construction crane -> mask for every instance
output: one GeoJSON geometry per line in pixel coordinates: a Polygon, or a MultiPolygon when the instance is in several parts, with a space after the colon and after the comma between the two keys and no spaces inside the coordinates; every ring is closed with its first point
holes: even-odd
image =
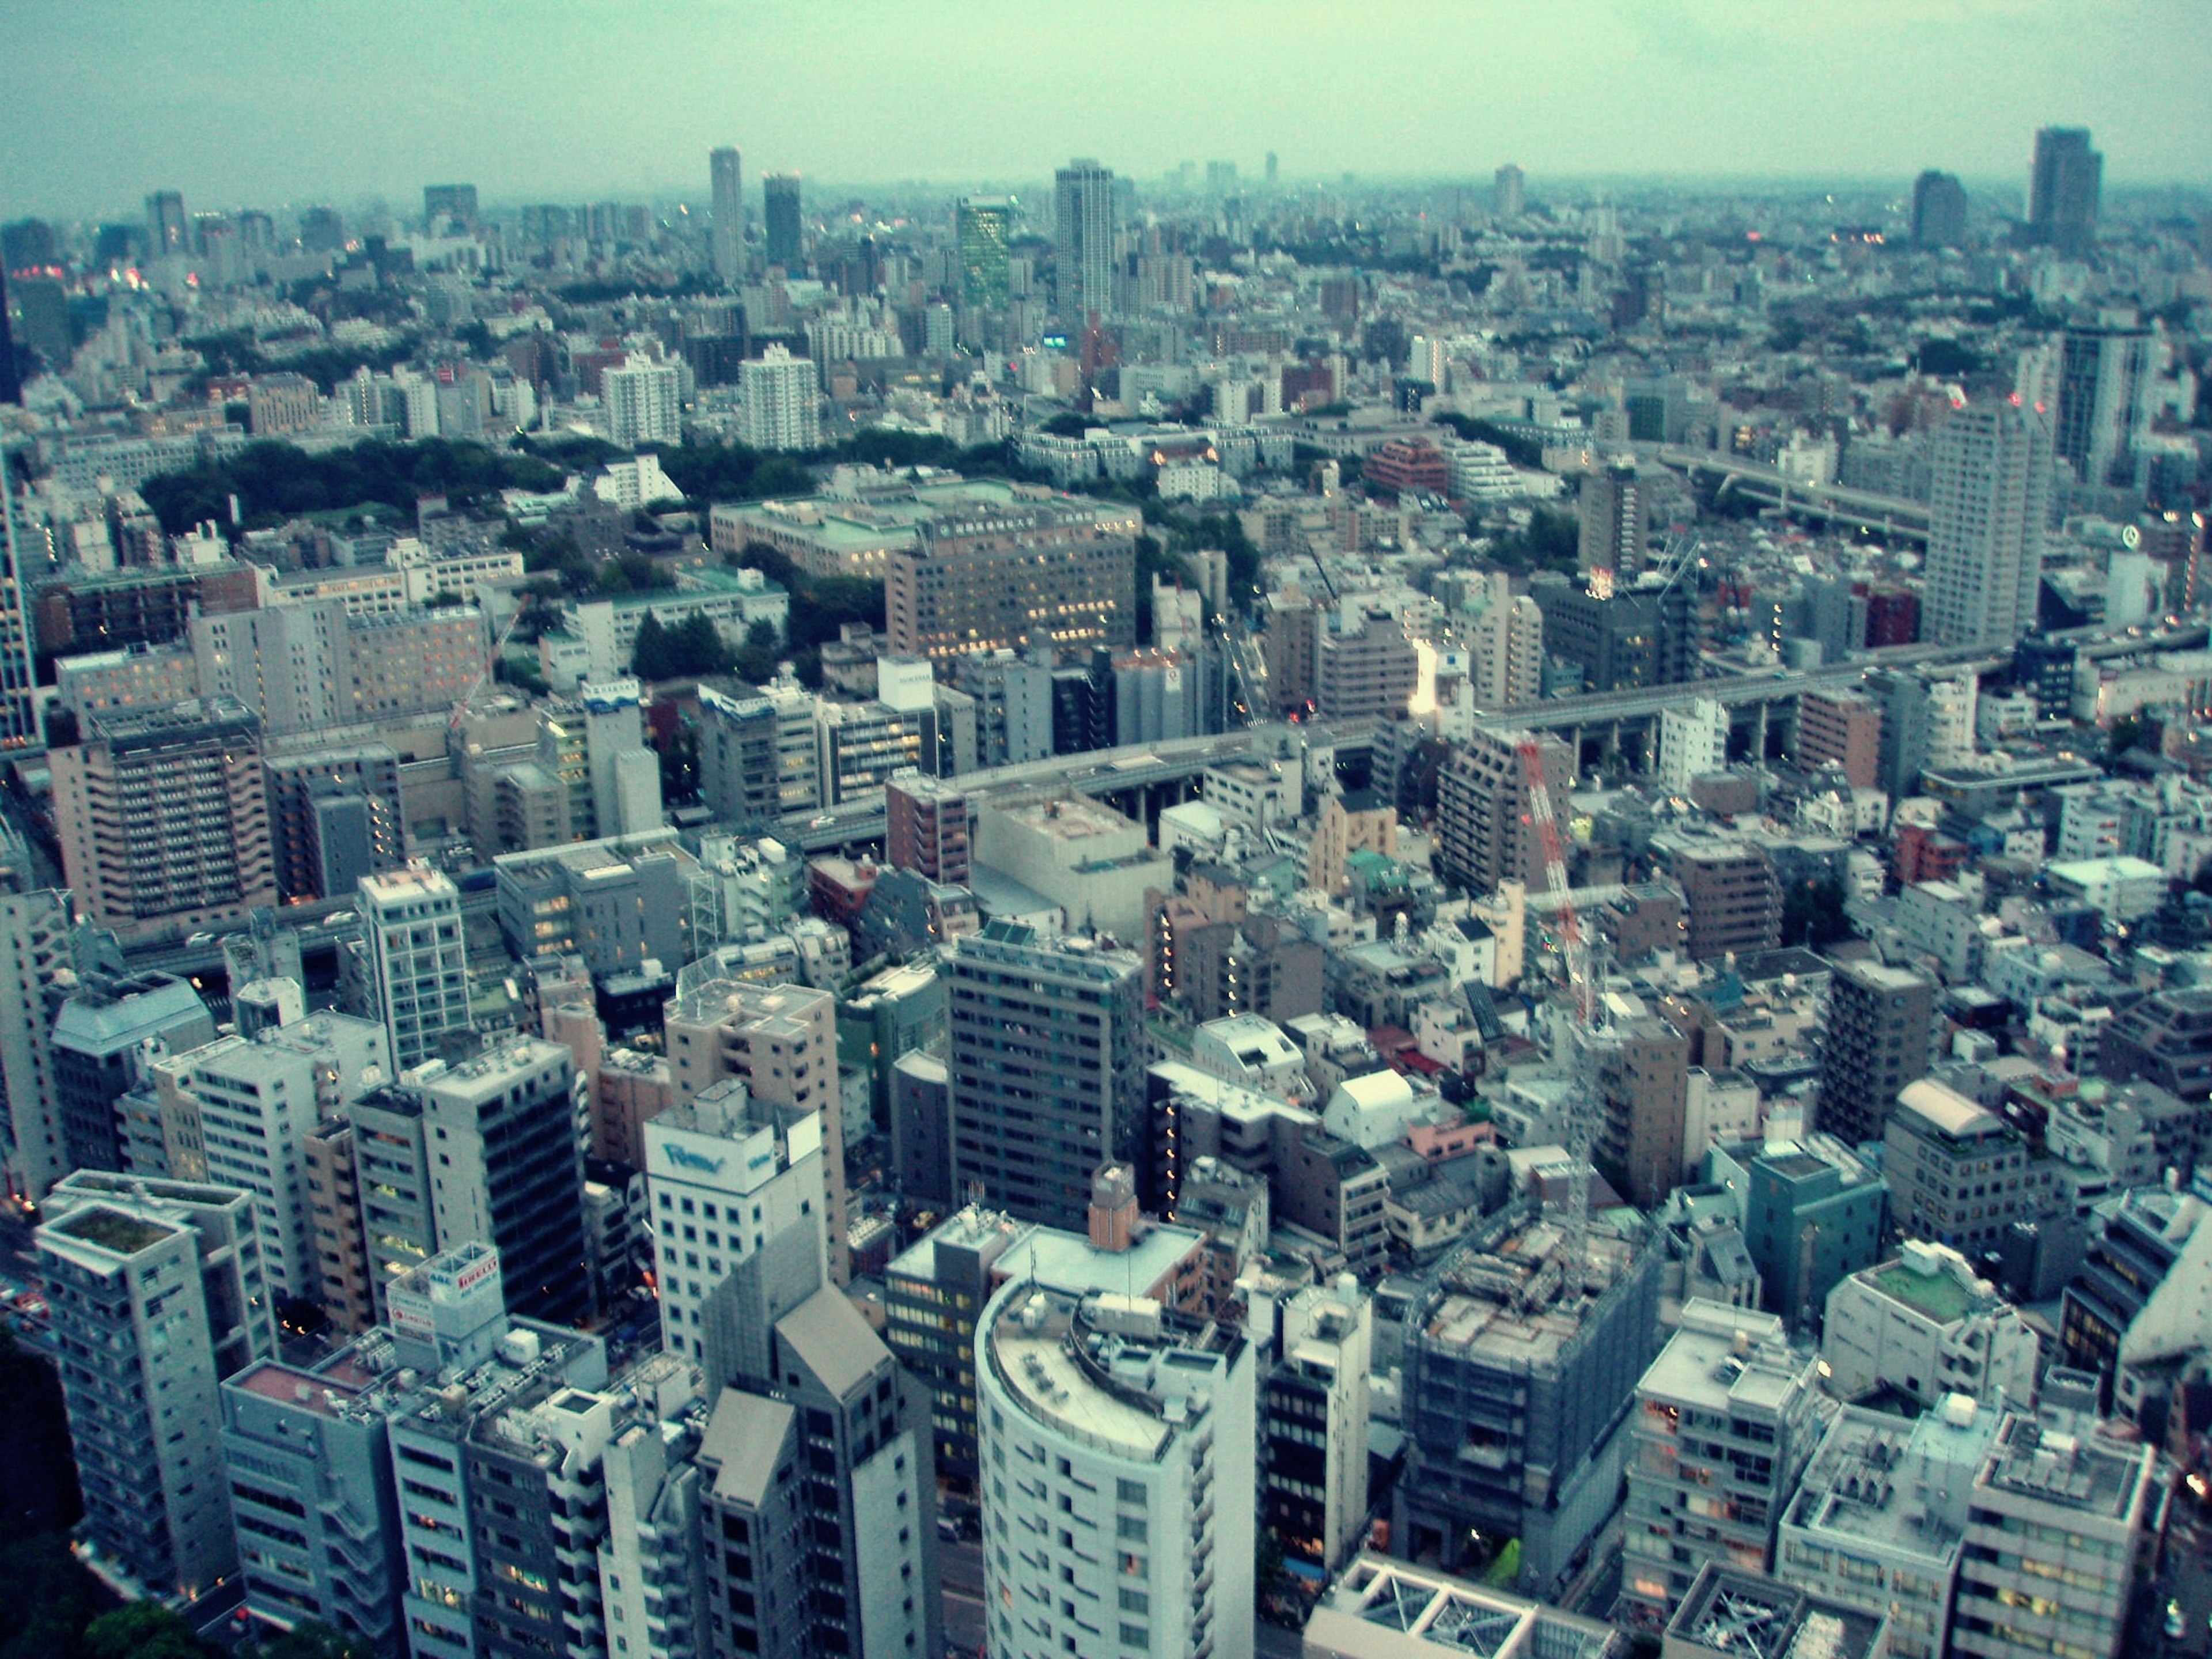
{"type": "Polygon", "coordinates": [[[519,606],[495,639],[483,669],[453,707],[448,726],[448,738],[458,734],[473,702],[493,676],[503,649],[521,619],[522,609],[519,606]]]}
{"type": "Polygon", "coordinates": [[[1587,944],[1571,897],[1562,842],[1544,769],[1541,746],[1534,733],[1524,735],[1517,745],[1528,804],[1528,823],[1535,835],[1543,865],[1546,888],[1555,908],[1555,927],[1569,986],[1569,1020],[1564,1038],[1571,1048],[1570,1074],[1572,1079],[1567,1106],[1567,1149],[1571,1162],[1566,1219],[1557,1257],[1563,1288],[1571,1291],[1583,1288],[1586,1275],[1590,1165],[1601,1097],[1598,1051],[1605,1039],[1599,1025],[1599,1002],[1587,944]]]}

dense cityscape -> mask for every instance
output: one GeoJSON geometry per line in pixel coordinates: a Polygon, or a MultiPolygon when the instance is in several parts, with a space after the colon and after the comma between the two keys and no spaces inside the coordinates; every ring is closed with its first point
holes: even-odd
{"type": "Polygon", "coordinates": [[[2204,1659],[2212,1636],[2212,198],[2057,121],[2010,137],[2019,167],[1817,186],[1553,177],[1533,151],[1394,178],[1263,153],[1141,171],[1115,163],[1106,120],[1097,155],[970,185],[842,185],[702,149],[682,192],[538,200],[483,173],[400,200],[188,200],[147,148],[143,201],[78,216],[0,199],[0,1659],[736,1659],[740,1656],[1390,1659],[2204,1659]]]}

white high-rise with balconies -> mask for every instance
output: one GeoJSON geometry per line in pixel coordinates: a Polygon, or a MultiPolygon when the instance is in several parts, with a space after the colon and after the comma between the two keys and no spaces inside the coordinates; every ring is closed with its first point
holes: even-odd
{"type": "Polygon", "coordinates": [[[1140,1297],[1103,1293],[1076,1297],[1026,1279],[1002,1288],[986,1310],[976,1335],[986,1608],[990,1652],[1009,1659],[1057,1659],[1065,1653],[1174,1656],[1252,1652],[1254,1610],[1255,1407],[1253,1349],[1242,1334],[1186,1321],[1140,1297]]]}
{"type": "Polygon", "coordinates": [[[742,414],[739,435],[749,447],[764,451],[809,451],[821,447],[822,436],[815,364],[809,359],[795,357],[783,346],[769,345],[761,358],[745,360],[741,369],[742,414]]]}
{"type": "Polygon", "coordinates": [[[1936,433],[1933,445],[1930,522],[1925,572],[1923,638],[1940,644],[2011,646],[2035,621],[2053,468],[2053,435],[2049,420],[2033,409],[1993,401],[1955,410],[1936,433]]]}
{"type": "Polygon", "coordinates": [[[610,441],[627,447],[647,442],[679,443],[682,436],[680,410],[681,372],[676,365],[632,354],[621,368],[606,369],[601,375],[602,401],[610,441]]]}
{"type": "Polygon", "coordinates": [[[358,884],[359,902],[378,1016],[391,1036],[393,1065],[404,1070],[435,1055],[443,1032],[471,1026],[464,922],[458,890],[450,878],[421,863],[362,878],[358,884]]]}

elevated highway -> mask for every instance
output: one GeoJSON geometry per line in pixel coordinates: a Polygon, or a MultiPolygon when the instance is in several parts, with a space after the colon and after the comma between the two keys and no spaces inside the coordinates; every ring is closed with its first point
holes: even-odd
{"type": "Polygon", "coordinates": [[[1720,478],[1719,491],[1745,494],[1775,505],[1784,514],[1851,526],[1890,540],[1925,541],[1930,524],[1928,503],[1838,485],[1811,483],[1738,455],[1647,442],[1628,446],[1638,456],[1692,473],[1720,478]]]}

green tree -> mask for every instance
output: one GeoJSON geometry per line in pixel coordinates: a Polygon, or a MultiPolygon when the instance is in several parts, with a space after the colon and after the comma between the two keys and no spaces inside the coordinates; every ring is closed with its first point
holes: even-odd
{"type": "Polygon", "coordinates": [[[0,1545],[0,1659],[49,1659],[72,1651],[87,1625],[114,1601],[104,1587],[70,1553],[64,1534],[51,1531],[0,1545]]]}
{"type": "Polygon", "coordinates": [[[215,1651],[201,1641],[187,1620],[158,1603],[141,1600],[94,1619],[84,1630],[80,1647],[86,1659],[214,1659],[215,1651]]]}
{"type": "Polygon", "coordinates": [[[23,1350],[12,1334],[0,1328],[0,1469],[5,1469],[4,1496],[0,1496],[0,1543],[12,1543],[40,1534],[64,1531],[79,1519],[82,1510],[61,1389],[52,1364],[23,1350]]]}
{"type": "Polygon", "coordinates": [[[320,1620],[303,1620],[291,1629],[249,1642],[240,1649],[238,1659],[373,1659],[373,1648],[320,1620]]]}
{"type": "Polygon", "coordinates": [[[640,623],[634,642],[632,672],[638,678],[649,683],[672,677],[668,665],[670,656],[669,632],[649,611],[640,623]]]}

